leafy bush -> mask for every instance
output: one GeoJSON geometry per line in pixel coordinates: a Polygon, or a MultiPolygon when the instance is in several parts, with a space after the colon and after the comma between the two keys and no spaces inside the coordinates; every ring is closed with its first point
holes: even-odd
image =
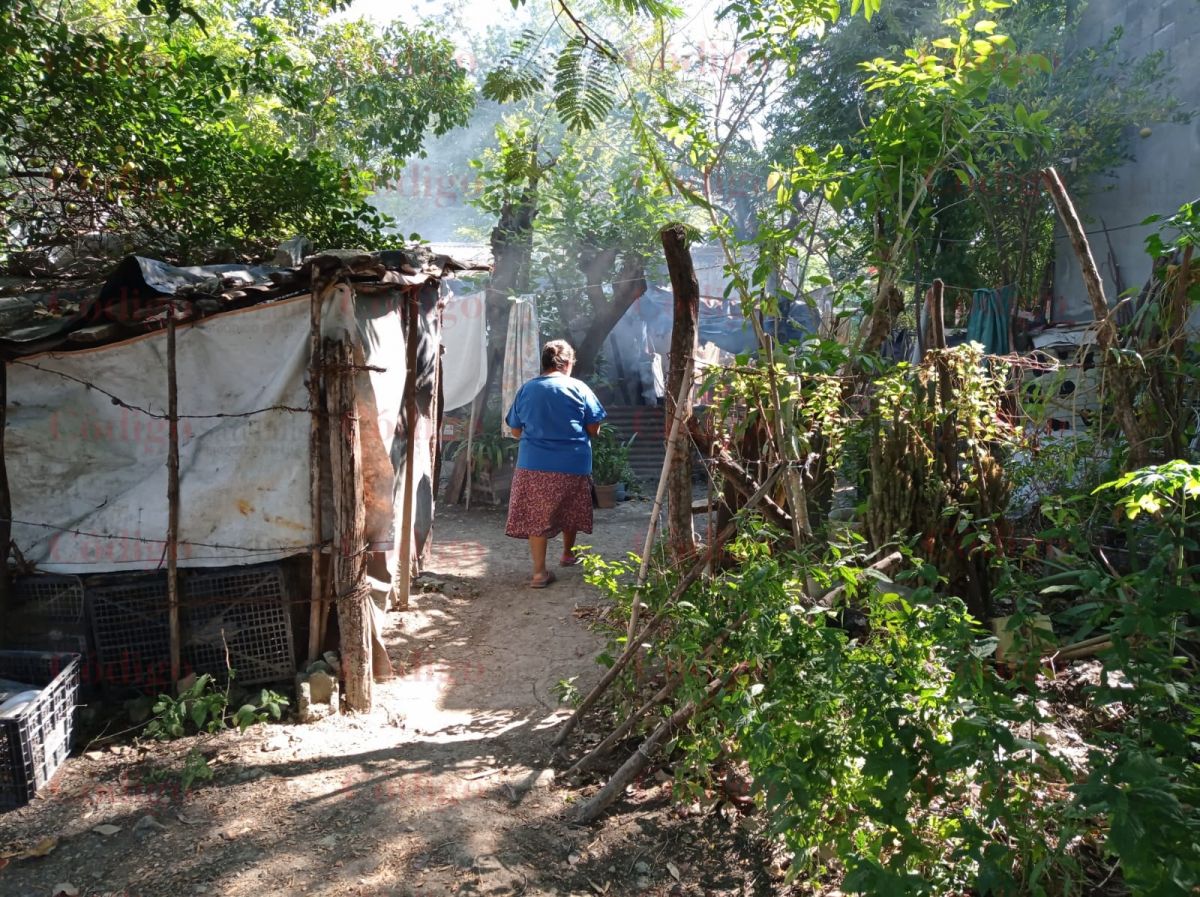
{"type": "Polygon", "coordinates": [[[217,687],[209,674],[202,674],[177,697],[165,694],[159,696],[151,709],[155,716],[146,724],[145,733],[162,741],[186,736],[192,732],[214,733],[235,724],[241,732],[253,725],[270,719],[279,720],[288,702],[286,697],[268,689],[261,689],[230,713],[231,693],[229,685],[223,691],[217,687]]]}

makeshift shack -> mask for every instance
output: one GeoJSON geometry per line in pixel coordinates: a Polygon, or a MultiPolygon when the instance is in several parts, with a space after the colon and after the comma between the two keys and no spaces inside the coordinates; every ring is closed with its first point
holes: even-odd
{"type": "MultiPolygon", "coordinates": [[[[142,689],[167,687],[187,671],[224,674],[227,657],[242,684],[290,679],[301,653],[312,659],[333,642],[327,619],[339,626],[348,706],[369,706],[374,619],[366,568],[391,587],[396,604],[406,601],[408,579],[429,552],[439,443],[440,319],[443,281],[464,266],[445,256],[414,251],[321,253],[290,267],[222,265],[179,269],[147,258],[127,257],[99,289],[11,298],[0,311],[0,348],[6,361],[6,481],[0,477],[0,517],[11,521],[13,587],[4,626],[9,646],[73,650],[87,657],[84,675],[142,689]],[[300,650],[294,637],[307,629],[307,651],[300,650]]],[[[379,649],[373,654],[377,673],[387,667],[379,649]]]]}

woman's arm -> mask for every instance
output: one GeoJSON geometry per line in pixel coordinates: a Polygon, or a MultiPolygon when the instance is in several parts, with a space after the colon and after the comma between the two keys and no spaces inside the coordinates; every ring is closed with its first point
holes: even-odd
{"type": "Polygon", "coordinates": [[[586,430],[590,437],[594,437],[598,434],[601,424],[602,423],[598,422],[593,424],[586,424],[586,430]]]}
{"type": "Polygon", "coordinates": [[[524,428],[510,428],[513,438],[520,439],[524,428]]]}

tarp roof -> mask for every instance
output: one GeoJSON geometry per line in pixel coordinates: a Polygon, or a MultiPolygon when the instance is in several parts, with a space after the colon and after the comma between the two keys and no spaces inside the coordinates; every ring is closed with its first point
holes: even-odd
{"type": "Polygon", "coordinates": [[[311,290],[314,271],[319,279],[343,277],[359,284],[388,288],[413,287],[441,279],[458,271],[484,269],[478,260],[463,261],[419,247],[370,253],[358,250],[331,250],[308,256],[296,267],[228,264],[180,267],[150,258],[130,255],[120,261],[102,285],[37,291],[0,300],[0,352],[10,357],[52,350],[67,350],[120,341],[164,326],[168,313],[181,322],[302,294],[311,290]]]}

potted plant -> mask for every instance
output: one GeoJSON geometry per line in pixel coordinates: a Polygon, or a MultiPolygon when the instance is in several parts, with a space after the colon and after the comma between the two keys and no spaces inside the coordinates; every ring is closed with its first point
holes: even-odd
{"type": "Polygon", "coordinates": [[[627,477],[629,469],[629,449],[634,437],[626,441],[621,441],[612,427],[606,424],[601,426],[599,432],[592,440],[593,458],[593,473],[598,507],[607,509],[616,507],[616,486],[627,477]]]}
{"type": "MultiPolygon", "coordinates": [[[[499,503],[511,483],[512,469],[517,457],[519,441],[494,431],[477,434],[472,441],[470,454],[471,488],[474,492],[482,492],[494,503],[499,503]]],[[[467,443],[463,438],[448,460],[457,460],[458,456],[466,451],[467,443]]]]}

